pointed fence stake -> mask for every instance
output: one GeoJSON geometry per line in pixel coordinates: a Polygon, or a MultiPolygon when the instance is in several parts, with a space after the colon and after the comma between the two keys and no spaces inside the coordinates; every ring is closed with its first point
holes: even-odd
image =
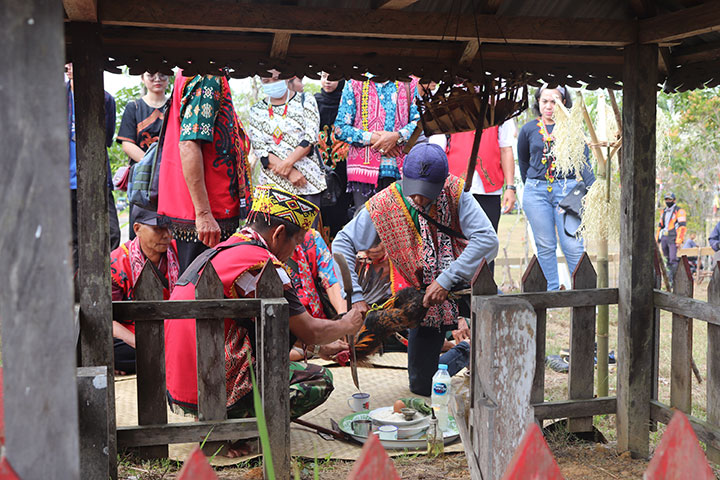
{"type": "Polygon", "coordinates": [[[547,444],[539,427],[536,423],[530,423],[528,428],[520,444],[516,450],[501,480],[522,480],[529,479],[560,480],[564,479],[558,465],[553,456],[547,444]]]}
{"type": "MultiPolygon", "coordinates": [[[[217,420],[221,421],[227,419],[226,406],[227,400],[225,370],[225,323],[222,319],[204,318],[197,318],[196,323],[196,344],[198,399],[198,412],[200,421],[217,420]]],[[[195,293],[195,299],[216,299],[224,297],[224,287],[212,263],[208,262],[204,268],[196,286],[195,293]]],[[[224,445],[222,441],[206,441],[202,449],[207,456],[211,455],[224,445]]]]}
{"type": "MultiPolygon", "coordinates": [[[[531,403],[542,403],[544,400],[545,362],[546,352],[546,324],[547,310],[544,308],[535,308],[535,313],[537,318],[536,329],[536,356],[535,365],[536,365],[531,396],[531,403]]],[[[547,281],[545,277],[536,255],[533,256],[522,277],[521,283],[523,292],[543,292],[547,291],[547,281]]]]}
{"type": "Polygon", "coordinates": [[[378,437],[374,434],[370,434],[364,445],[360,456],[356,461],[352,470],[346,480],[401,480],[397,472],[392,461],[383,447],[378,437]]]}
{"type": "Polygon", "coordinates": [[[218,478],[199,446],[196,446],[191,452],[178,475],[177,480],[217,480],[218,478]]]}
{"type": "Polygon", "coordinates": [[[681,411],[676,410],[646,471],[643,476],[644,480],[673,480],[677,479],[714,480],[715,478],[696,436],[686,416],[681,411]]]}
{"type": "MultiPolygon", "coordinates": [[[[570,363],[568,379],[568,395],[571,400],[593,398],[595,365],[593,352],[595,339],[596,315],[596,307],[590,307],[573,307],[572,312],[570,334],[570,363]]],[[[572,275],[573,289],[594,289],[597,285],[597,275],[587,253],[583,254],[572,275]]],[[[568,422],[568,431],[573,432],[593,432],[593,416],[588,417],[570,418],[568,422]]],[[[607,362],[607,357],[599,360],[607,362]]]]}
{"type": "Polygon", "coordinates": [[[13,469],[8,460],[4,455],[0,461],[0,480],[20,480],[20,478],[17,474],[13,469]]]}
{"type": "MultiPolygon", "coordinates": [[[[707,373],[706,390],[707,394],[706,398],[712,400],[707,402],[707,422],[716,425],[720,425],[720,325],[716,325],[709,323],[707,325],[707,373]]],[[[715,262],[712,278],[708,286],[707,293],[707,299],[708,303],[720,307],[720,262],[715,262]]],[[[708,445],[707,455],[710,460],[716,463],[720,463],[720,450],[712,447],[708,445]]]]}

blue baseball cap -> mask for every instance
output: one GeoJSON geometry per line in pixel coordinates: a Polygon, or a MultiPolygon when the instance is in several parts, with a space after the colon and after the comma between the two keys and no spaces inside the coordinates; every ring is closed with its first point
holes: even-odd
{"type": "Polygon", "coordinates": [[[412,148],[405,159],[403,169],[402,189],[405,196],[416,195],[421,195],[434,201],[441,192],[449,173],[448,160],[443,148],[435,144],[423,143],[412,148]]]}

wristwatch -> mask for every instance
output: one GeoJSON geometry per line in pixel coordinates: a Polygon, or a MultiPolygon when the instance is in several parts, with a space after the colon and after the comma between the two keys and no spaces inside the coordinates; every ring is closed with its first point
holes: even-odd
{"type": "Polygon", "coordinates": [[[515,192],[516,192],[517,189],[515,185],[507,185],[506,188],[506,190],[511,190],[515,192]]]}

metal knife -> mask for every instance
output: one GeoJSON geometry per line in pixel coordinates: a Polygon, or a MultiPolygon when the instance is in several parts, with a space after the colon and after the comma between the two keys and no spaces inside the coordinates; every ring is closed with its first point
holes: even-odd
{"type": "MultiPolygon", "coordinates": [[[[346,294],[347,309],[349,312],[352,307],[352,280],[350,270],[347,262],[344,256],[336,252],[333,256],[339,268],[342,276],[344,290],[346,294]]],[[[360,390],[357,369],[357,365],[354,334],[346,336],[350,349],[350,364],[352,379],[357,389],[360,390]]]]}

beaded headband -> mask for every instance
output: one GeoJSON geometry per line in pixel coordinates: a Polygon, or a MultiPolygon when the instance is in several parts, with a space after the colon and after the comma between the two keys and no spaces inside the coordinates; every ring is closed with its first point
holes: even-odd
{"type": "Polygon", "coordinates": [[[251,210],[248,216],[248,221],[254,220],[258,214],[263,214],[267,216],[274,216],[290,222],[305,230],[309,229],[312,225],[319,211],[318,207],[313,203],[275,186],[266,185],[256,187],[253,193],[254,199],[251,210]]]}

